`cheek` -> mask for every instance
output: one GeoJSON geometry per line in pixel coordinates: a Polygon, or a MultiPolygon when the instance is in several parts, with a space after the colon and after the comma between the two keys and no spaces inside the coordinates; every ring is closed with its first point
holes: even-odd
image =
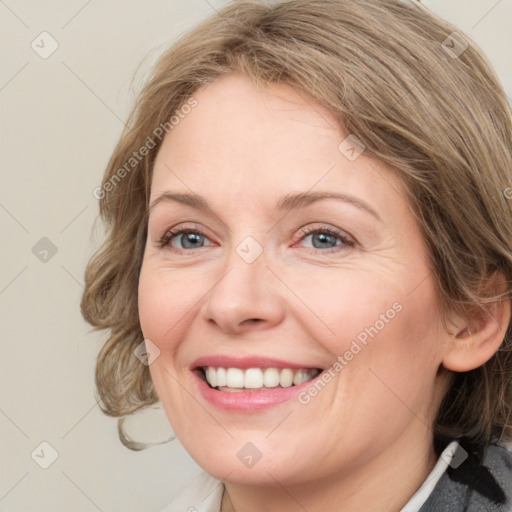
{"type": "Polygon", "coordinates": [[[164,289],[154,275],[147,271],[143,267],[140,274],[138,292],[138,302],[139,318],[144,337],[153,340],[160,340],[161,336],[158,334],[164,331],[167,316],[164,311],[168,308],[166,298],[166,294],[164,289]]]}
{"type": "Polygon", "coordinates": [[[138,298],[139,316],[141,328],[145,338],[150,340],[160,349],[160,354],[149,367],[153,383],[170,423],[178,436],[182,435],[182,424],[188,425],[192,423],[193,417],[190,413],[190,404],[183,400],[182,388],[177,382],[179,363],[177,359],[179,340],[187,328],[187,314],[190,310],[190,301],[185,297],[186,287],[182,289],[178,280],[168,272],[153,268],[149,265],[143,266],[139,277],[138,298]]]}
{"type": "Polygon", "coordinates": [[[416,410],[420,409],[425,398],[433,395],[437,371],[441,362],[440,315],[433,282],[426,280],[414,292],[404,293],[408,289],[405,276],[401,282],[353,274],[352,279],[345,275],[345,279],[331,283],[329,299],[325,301],[325,293],[312,288],[308,296],[309,303],[318,305],[319,315],[332,332],[321,341],[337,363],[333,371],[342,378],[337,379],[339,398],[352,402],[356,397],[368,406],[385,405],[393,409],[404,409],[404,403],[416,410]]]}
{"type": "Polygon", "coordinates": [[[179,280],[172,270],[162,269],[156,269],[143,265],[140,275],[138,290],[138,299],[139,317],[142,331],[145,337],[150,339],[161,348],[171,348],[159,346],[164,342],[172,344],[182,330],[196,301],[194,286],[187,286],[179,280]]]}
{"type": "Polygon", "coordinates": [[[440,341],[438,335],[439,318],[423,299],[420,295],[414,297],[402,296],[395,304],[399,303],[394,315],[384,314],[391,317],[387,322],[374,320],[371,326],[365,328],[363,332],[368,335],[367,343],[361,352],[361,361],[362,377],[367,380],[360,386],[367,386],[364,394],[368,407],[377,407],[383,416],[388,416],[391,426],[393,416],[407,420],[412,414],[422,421],[425,426],[432,422],[431,413],[437,382],[437,375],[441,360],[440,341]]]}
{"type": "Polygon", "coordinates": [[[161,379],[157,372],[162,372],[165,367],[174,372],[177,363],[176,359],[179,337],[185,328],[184,322],[179,320],[187,317],[183,301],[176,300],[176,296],[182,296],[171,286],[168,279],[159,272],[142,271],[139,280],[138,297],[139,319],[144,339],[149,340],[159,349],[159,356],[150,366],[150,372],[157,391],[159,395],[166,390],[161,385],[161,379]]]}
{"type": "Polygon", "coordinates": [[[308,304],[330,329],[331,335],[325,338],[331,352],[338,352],[349,349],[352,341],[357,340],[363,346],[378,345],[390,349],[393,345],[398,352],[405,350],[412,356],[428,351],[428,341],[439,332],[440,308],[433,280],[426,279],[418,286],[418,275],[427,275],[428,269],[419,269],[417,273],[412,269],[401,266],[390,266],[390,268],[379,268],[376,264],[373,270],[344,269],[338,273],[330,272],[305,286],[297,280],[295,289],[302,289],[308,304]]]}
{"type": "MultiPolygon", "coordinates": [[[[369,345],[371,341],[383,338],[391,331],[391,326],[400,324],[404,317],[405,302],[400,283],[390,281],[381,275],[349,269],[339,269],[314,275],[298,277],[294,282],[289,280],[290,286],[308,307],[310,311],[297,316],[310,333],[318,333],[315,337],[332,355],[339,355],[350,349],[352,342],[356,341],[363,347],[369,345]]],[[[355,353],[358,347],[354,347],[355,353]]]]}

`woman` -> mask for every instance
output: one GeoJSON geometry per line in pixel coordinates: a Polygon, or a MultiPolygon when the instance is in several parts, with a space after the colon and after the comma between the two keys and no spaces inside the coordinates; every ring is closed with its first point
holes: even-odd
{"type": "Polygon", "coordinates": [[[189,33],[161,57],[141,95],[111,159],[97,195],[108,233],[105,243],[88,265],[82,307],[83,316],[97,329],[110,329],[110,337],[98,357],[96,381],[104,412],[116,416],[129,414],[160,401],[180,442],[206,472],[165,511],[441,511],[512,511],[512,455],[503,445],[512,441],[512,174],[512,118],[505,94],[487,60],[467,37],[416,4],[374,0],[288,0],[269,6],[257,1],[237,1],[189,33]]]}

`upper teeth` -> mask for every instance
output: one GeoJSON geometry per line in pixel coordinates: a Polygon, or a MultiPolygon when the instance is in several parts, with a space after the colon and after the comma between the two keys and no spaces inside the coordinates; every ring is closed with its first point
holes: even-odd
{"type": "Polygon", "coordinates": [[[318,374],[320,370],[302,369],[290,369],[266,368],[262,369],[258,368],[250,368],[245,370],[238,368],[210,367],[203,368],[207,382],[213,387],[245,388],[252,389],[259,389],[263,387],[271,388],[279,386],[284,387],[288,387],[301,384],[310,380],[318,374]]]}

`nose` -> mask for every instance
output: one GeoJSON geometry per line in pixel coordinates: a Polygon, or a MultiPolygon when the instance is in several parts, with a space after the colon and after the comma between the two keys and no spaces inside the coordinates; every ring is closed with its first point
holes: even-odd
{"type": "Polygon", "coordinates": [[[284,302],[279,289],[279,282],[267,266],[267,261],[263,254],[254,262],[248,264],[234,250],[232,255],[207,296],[202,308],[202,315],[208,322],[227,334],[240,334],[248,331],[268,329],[280,323],[284,316],[284,302]]]}

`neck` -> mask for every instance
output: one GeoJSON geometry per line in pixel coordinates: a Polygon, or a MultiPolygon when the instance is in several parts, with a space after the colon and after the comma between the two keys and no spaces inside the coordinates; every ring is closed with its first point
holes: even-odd
{"type": "Polygon", "coordinates": [[[295,512],[300,509],[310,512],[351,512],[362,509],[366,512],[395,512],[403,507],[420,487],[434,467],[436,460],[431,436],[427,434],[421,442],[401,439],[386,448],[361,467],[314,481],[300,482],[277,482],[273,485],[260,486],[231,483],[226,483],[222,501],[221,512],[234,512],[238,511],[251,512],[295,512]]]}

